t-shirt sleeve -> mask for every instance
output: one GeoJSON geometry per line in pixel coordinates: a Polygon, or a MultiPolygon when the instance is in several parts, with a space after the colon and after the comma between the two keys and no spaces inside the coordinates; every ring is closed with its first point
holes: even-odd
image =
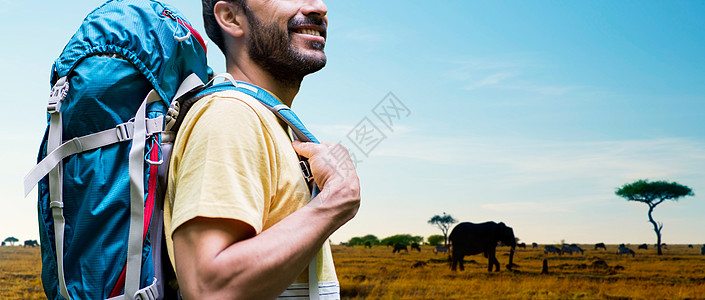
{"type": "Polygon", "coordinates": [[[196,217],[221,218],[240,220],[252,226],[258,235],[262,230],[264,217],[272,193],[275,158],[272,138],[253,109],[248,104],[232,98],[218,98],[193,107],[181,128],[174,149],[175,156],[172,160],[174,192],[172,214],[172,233],[179,226],[196,217]]]}

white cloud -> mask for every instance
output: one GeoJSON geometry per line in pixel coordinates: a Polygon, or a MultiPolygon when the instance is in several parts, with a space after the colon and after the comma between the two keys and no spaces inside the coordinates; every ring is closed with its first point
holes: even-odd
{"type": "Polygon", "coordinates": [[[380,43],[384,41],[385,37],[377,31],[371,28],[355,28],[344,31],[338,34],[348,43],[356,45],[355,47],[367,50],[373,50],[377,49],[380,43]]]}
{"type": "Polygon", "coordinates": [[[573,210],[569,208],[564,205],[552,203],[553,204],[548,205],[544,203],[534,202],[507,202],[503,203],[488,203],[480,205],[480,207],[490,210],[495,211],[506,213],[513,213],[520,212],[524,214],[543,213],[547,213],[551,212],[556,213],[564,213],[573,212],[573,210]]]}
{"type": "Polygon", "coordinates": [[[381,34],[377,33],[372,29],[367,29],[361,28],[363,29],[355,29],[348,32],[343,36],[349,40],[368,43],[372,44],[373,43],[377,43],[381,41],[383,37],[381,34]]]}
{"type": "Polygon", "coordinates": [[[516,72],[498,72],[500,73],[495,73],[485,77],[481,80],[477,82],[472,83],[463,89],[469,90],[473,90],[479,88],[491,86],[496,86],[501,83],[508,79],[515,77],[520,74],[516,72]]]}
{"type": "Polygon", "coordinates": [[[588,179],[600,182],[604,180],[617,180],[616,185],[622,181],[643,178],[666,179],[687,176],[700,176],[705,179],[705,143],[685,138],[675,138],[611,141],[567,142],[555,142],[535,140],[476,138],[412,137],[408,135],[403,137],[396,137],[375,150],[372,155],[415,160],[468,169],[467,176],[501,176],[502,181],[518,184],[574,179],[588,179]]]}
{"type": "Polygon", "coordinates": [[[0,14],[3,14],[9,11],[14,8],[18,6],[19,1],[13,0],[0,0],[0,14]]]}
{"type": "Polygon", "coordinates": [[[482,88],[489,88],[507,90],[514,90],[522,92],[528,95],[533,94],[545,96],[561,96],[578,89],[584,90],[589,88],[585,86],[569,85],[557,85],[553,83],[544,83],[538,82],[536,78],[530,75],[530,69],[541,69],[546,67],[546,65],[535,62],[528,58],[506,58],[502,59],[487,57],[485,58],[480,58],[456,60],[442,60],[441,62],[449,65],[449,69],[445,74],[446,77],[452,80],[461,82],[463,90],[476,90],[482,88]]]}

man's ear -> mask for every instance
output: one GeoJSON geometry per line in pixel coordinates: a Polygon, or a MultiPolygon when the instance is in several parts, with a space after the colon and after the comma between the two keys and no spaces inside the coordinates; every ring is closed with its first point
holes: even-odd
{"type": "Polygon", "coordinates": [[[214,7],[214,15],[216,20],[224,33],[234,37],[242,37],[245,33],[246,17],[242,8],[228,1],[218,1],[214,7]]]}

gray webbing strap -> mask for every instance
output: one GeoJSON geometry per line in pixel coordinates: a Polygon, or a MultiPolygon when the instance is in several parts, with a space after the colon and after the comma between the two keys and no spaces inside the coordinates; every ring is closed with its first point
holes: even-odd
{"type": "Polygon", "coordinates": [[[291,110],[286,104],[282,104],[271,107],[267,106],[279,119],[284,121],[291,129],[296,136],[299,141],[306,142],[312,141],[300,130],[298,126],[294,125],[288,118],[282,115],[282,111],[289,111],[291,114],[291,110]]]}
{"type": "MultiPolygon", "coordinates": [[[[64,272],[64,237],[65,219],[63,215],[62,183],[63,181],[63,169],[61,164],[56,164],[49,170],[49,188],[50,206],[54,223],[56,256],[59,285],[59,291],[62,296],[67,299],[71,299],[68,293],[64,272]]],[[[68,92],[69,84],[66,77],[61,77],[52,88],[48,105],[47,110],[50,115],[50,121],[47,145],[47,152],[53,151],[60,146],[62,139],[62,129],[61,102],[65,97],[68,92]]]]}
{"type": "MultiPolygon", "coordinates": [[[[153,278],[153,283],[146,287],[137,291],[134,295],[134,300],[155,300],[159,298],[158,285],[157,278],[153,278]]],[[[115,296],[106,300],[128,300],[126,294],[115,296]]],[[[133,298],[128,298],[131,299],[133,298]]]]}
{"type": "Polygon", "coordinates": [[[313,258],[309,264],[308,269],[308,281],[309,295],[309,299],[314,300],[318,300],[319,298],[318,276],[317,271],[317,264],[318,252],[313,258]]]}
{"type": "Polygon", "coordinates": [[[130,217],[129,236],[127,254],[125,285],[125,294],[129,297],[137,297],[137,293],[139,289],[140,281],[143,238],[144,208],[144,153],[147,134],[146,127],[146,108],[147,104],[152,102],[161,101],[157,91],[151,90],[140,106],[135,116],[134,127],[134,135],[129,154],[130,199],[130,217]]]}
{"type": "Polygon", "coordinates": [[[172,101],[174,101],[181,97],[187,93],[195,89],[204,85],[200,78],[194,72],[184,79],[177,90],[174,97],[172,101]]]}
{"type": "MultiPolygon", "coordinates": [[[[116,143],[128,140],[132,140],[134,135],[134,121],[119,124],[115,128],[106,130],[81,137],[77,137],[65,142],[55,149],[51,150],[48,155],[44,158],[25,176],[24,183],[25,197],[29,193],[36,184],[53,169],[60,164],[63,159],[71,155],[99,148],[116,143]]],[[[151,135],[157,133],[162,132],[163,128],[164,116],[146,120],[147,135],[151,135]]],[[[50,138],[51,136],[51,127],[55,125],[50,125],[50,138]]]]}

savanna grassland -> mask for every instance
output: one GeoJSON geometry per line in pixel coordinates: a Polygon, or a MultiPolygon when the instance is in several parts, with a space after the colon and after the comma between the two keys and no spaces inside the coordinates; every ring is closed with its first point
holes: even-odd
{"type": "MultiPolygon", "coordinates": [[[[669,245],[663,256],[656,256],[655,249],[637,250],[635,244],[636,257],[616,254],[616,245],[609,245],[607,250],[594,250],[588,245],[581,245],[586,254],[562,255],[544,254],[542,247],[535,249],[518,249],[513,262],[519,266],[510,271],[505,268],[508,261],[508,247],[498,247],[498,259],[502,265],[500,272],[487,273],[487,260],[480,255],[466,256],[465,271],[451,272],[445,254],[433,254],[431,246],[421,246],[421,252],[414,251],[392,254],[392,247],[376,246],[371,248],[338,246],[332,246],[343,299],[705,299],[705,255],[699,255],[699,247],[689,248],[685,245],[669,245]],[[540,275],[543,258],[548,258],[549,275],[540,275]]],[[[45,299],[41,286],[40,275],[41,267],[39,247],[0,247],[0,299],[45,299]]]]}
{"type": "Polygon", "coordinates": [[[40,275],[41,275],[41,256],[39,247],[4,246],[0,248],[0,299],[6,300],[23,299],[47,299],[43,292],[40,275]]]}
{"type": "Polygon", "coordinates": [[[543,245],[536,249],[517,249],[513,262],[519,266],[510,271],[506,269],[509,252],[509,247],[498,247],[497,257],[501,265],[500,272],[487,273],[487,259],[481,255],[465,256],[465,271],[451,272],[447,255],[433,253],[431,246],[421,246],[421,252],[413,251],[392,254],[392,247],[376,246],[371,248],[338,246],[332,247],[343,298],[351,299],[705,299],[705,255],[700,255],[699,245],[689,249],[686,245],[669,245],[663,256],[656,256],[656,249],[636,250],[636,244],[630,247],[636,251],[636,257],[616,254],[617,245],[608,245],[606,250],[592,250],[593,246],[581,245],[586,253],[569,255],[544,254],[543,245]],[[548,260],[548,275],[540,275],[544,257],[548,260]]]}

